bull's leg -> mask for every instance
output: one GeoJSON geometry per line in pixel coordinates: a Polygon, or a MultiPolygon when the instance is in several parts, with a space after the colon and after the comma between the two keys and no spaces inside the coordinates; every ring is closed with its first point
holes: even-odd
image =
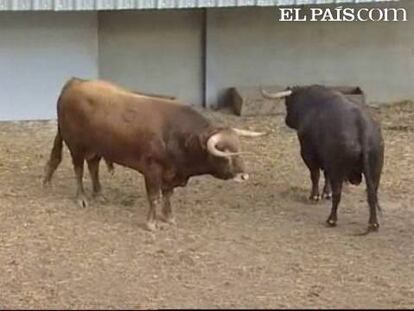
{"type": "Polygon", "coordinates": [[[320,198],[319,187],[320,169],[318,164],[312,152],[303,143],[301,139],[301,156],[304,161],[310,172],[310,176],[312,184],[311,194],[310,195],[309,199],[313,201],[318,201],[320,198]]]}
{"type": "Polygon", "coordinates": [[[310,175],[312,183],[312,188],[310,196],[310,200],[317,201],[319,201],[320,200],[319,185],[320,172],[319,168],[313,168],[311,169],[310,170],[310,175]]]}
{"type": "Polygon", "coordinates": [[[366,183],[367,187],[367,191],[368,201],[370,212],[369,220],[368,231],[378,231],[379,227],[379,223],[377,217],[377,208],[380,212],[381,210],[378,199],[378,190],[380,183],[384,159],[384,148],[382,144],[376,151],[370,154],[370,159],[369,164],[371,173],[369,178],[367,172],[364,172],[364,176],[366,183]]]}
{"type": "Polygon", "coordinates": [[[341,178],[340,180],[336,178],[331,180],[332,192],[332,205],[331,212],[327,220],[327,224],[330,226],[336,226],[337,218],[337,210],[341,199],[342,185],[343,182],[341,178]]]}
{"type": "Polygon", "coordinates": [[[173,189],[164,189],[162,190],[163,202],[162,215],[164,221],[171,224],[175,224],[175,219],[173,215],[170,199],[173,193],[173,189]]]}
{"type": "Polygon", "coordinates": [[[99,198],[100,200],[105,201],[105,199],[102,195],[102,189],[101,184],[99,178],[99,165],[101,158],[99,157],[95,157],[87,161],[89,171],[92,183],[93,195],[95,198],[99,198]]]}
{"type": "Polygon", "coordinates": [[[368,198],[369,210],[369,218],[368,231],[377,231],[379,228],[379,224],[377,216],[377,207],[378,203],[377,194],[375,190],[376,189],[370,189],[368,188],[367,194],[368,198]]]}
{"type": "Polygon", "coordinates": [[[72,154],[72,159],[76,178],[77,186],[77,193],[76,195],[78,204],[82,207],[87,207],[88,203],[85,194],[83,184],[83,179],[84,161],[84,157],[80,155],[75,154],[77,155],[72,154]]]}
{"type": "Polygon", "coordinates": [[[145,176],[145,182],[148,200],[149,202],[149,209],[146,226],[148,230],[152,231],[156,231],[156,218],[157,210],[161,205],[161,188],[162,183],[161,180],[160,168],[156,166],[152,166],[148,173],[145,176]]]}
{"type": "Polygon", "coordinates": [[[365,173],[364,172],[364,177],[366,181],[367,189],[367,196],[369,207],[369,216],[368,231],[378,231],[379,227],[379,224],[377,216],[377,207],[379,210],[379,206],[377,192],[379,184],[379,181],[373,180],[373,178],[365,173]]]}
{"type": "Polygon", "coordinates": [[[326,171],[324,171],[324,176],[325,182],[323,190],[322,197],[326,199],[330,199],[332,198],[332,194],[331,185],[329,178],[327,175],[326,171]]]}

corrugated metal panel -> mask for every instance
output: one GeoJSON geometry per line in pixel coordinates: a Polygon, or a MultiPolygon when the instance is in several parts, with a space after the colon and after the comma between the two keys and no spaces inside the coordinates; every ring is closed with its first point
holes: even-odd
{"type": "Polygon", "coordinates": [[[400,1],[398,0],[0,0],[0,11],[40,11],[44,10],[51,11],[72,11],[95,10],[111,10],[134,9],[138,10],[145,9],[170,9],[193,8],[233,7],[254,6],[271,6],[294,5],[310,4],[349,3],[359,3],[393,1],[400,1]]]}

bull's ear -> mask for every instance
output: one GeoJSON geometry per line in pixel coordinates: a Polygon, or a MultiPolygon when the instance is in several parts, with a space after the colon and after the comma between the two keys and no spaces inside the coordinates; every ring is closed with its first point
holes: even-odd
{"type": "Polygon", "coordinates": [[[196,151],[204,151],[208,148],[206,143],[209,136],[209,135],[203,133],[198,135],[194,134],[189,135],[185,140],[185,147],[187,150],[196,151]]]}
{"type": "Polygon", "coordinates": [[[212,130],[211,129],[204,132],[198,135],[197,136],[198,144],[202,151],[207,151],[207,142],[210,137],[215,134],[225,129],[223,128],[216,128],[212,130]]]}
{"type": "Polygon", "coordinates": [[[197,135],[191,134],[185,138],[185,148],[188,150],[194,150],[200,148],[199,140],[197,135]]]}

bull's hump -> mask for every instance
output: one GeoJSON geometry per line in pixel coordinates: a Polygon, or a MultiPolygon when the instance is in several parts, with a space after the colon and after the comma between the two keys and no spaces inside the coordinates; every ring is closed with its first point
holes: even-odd
{"type": "Polygon", "coordinates": [[[88,90],[93,90],[99,92],[115,94],[127,94],[131,93],[129,92],[125,89],[121,88],[121,87],[105,81],[101,80],[89,80],[91,81],[86,81],[82,84],[82,88],[88,90]]]}
{"type": "Polygon", "coordinates": [[[144,102],[148,103],[159,102],[163,102],[175,105],[179,105],[183,106],[183,104],[174,99],[167,98],[154,96],[133,91],[127,89],[115,84],[101,80],[91,80],[83,82],[81,87],[86,93],[100,95],[104,94],[108,97],[122,97],[126,99],[131,98],[137,103],[144,102]]]}

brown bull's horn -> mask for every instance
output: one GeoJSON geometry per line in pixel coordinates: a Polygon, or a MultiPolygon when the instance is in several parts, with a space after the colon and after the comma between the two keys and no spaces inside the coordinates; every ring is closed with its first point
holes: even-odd
{"type": "Polygon", "coordinates": [[[176,97],[168,95],[155,94],[151,93],[147,93],[135,91],[132,91],[134,94],[146,97],[151,97],[165,99],[172,100],[176,100],[176,97]]]}
{"type": "Polygon", "coordinates": [[[247,130],[240,129],[234,128],[231,129],[236,133],[236,134],[240,136],[251,137],[257,137],[266,135],[267,133],[262,132],[258,132],[247,130]]]}
{"type": "Polygon", "coordinates": [[[288,90],[275,93],[270,93],[265,90],[262,87],[261,91],[262,95],[266,98],[273,99],[277,99],[289,96],[292,94],[292,90],[288,90]]]}
{"type": "Polygon", "coordinates": [[[215,156],[220,157],[227,157],[241,154],[243,154],[239,152],[233,153],[235,152],[225,152],[217,149],[216,146],[222,139],[222,135],[221,133],[217,133],[213,135],[207,140],[207,149],[209,153],[215,156]]]}

